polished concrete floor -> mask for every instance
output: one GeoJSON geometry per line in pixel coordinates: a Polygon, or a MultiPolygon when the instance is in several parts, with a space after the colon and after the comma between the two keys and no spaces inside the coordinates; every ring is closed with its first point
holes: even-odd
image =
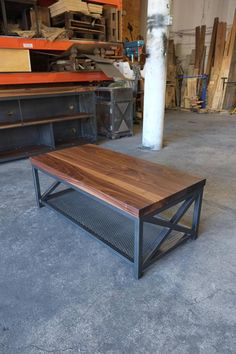
{"type": "Polygon", "coordinates": [[[134,137],[102,143],[109,148],[152,161],[181,169],[207,178],[207,185],[204,197],[200,238],[196,241],[190,241],[163,258],[147,271],[141,280],[135,280],[130,266],[114,255],[110,251],[65,220],[45,208],[38,210],[35,203],[30,163],[26,160],[0,165],[0,354],[78,353],[99,354],[155,354],[236,353],[236,117],[220,115],[201,115],[174,111],[166,113],[165,148],[159,152],[151,152],[140,149],[141,135],[138,131],[134,137]]]}

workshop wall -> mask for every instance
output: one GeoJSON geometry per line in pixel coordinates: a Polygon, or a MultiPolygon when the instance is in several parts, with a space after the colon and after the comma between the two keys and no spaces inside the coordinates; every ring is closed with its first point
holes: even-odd
{"type": "Polygon", "coordinates": [[[173,25],[171,29],[171,36],[174,40],[176,44],[176,52],[182,63],[182,66],[185,67],[185,60],[187,55],[191,53],[195,46],[195,26],[206,25],[206,44],[209,50],[212,31],[212,27],[214,22],[214,18],[218,16],[221,21],[227,22],[228,26],[232,25],[235,6],[235,0],[201,0],[197,2],[193,0],[175,0],[173,3],[173,25]],[[192,13],[192,17],[188,15],[192,13]]]}
{"type": "Polygon", "coordinates": [[[133,40],[136,40],[141,30],[140,22],[141,14],[141,0],[123,0],[123,15],[124,13],[123,20],[123,39],[128,38],[131,42],[131,38],[130,33],[128,29],[128,23],[132,24],[133,30],[133,40]]]}
{"type": "MultiPolygon", "coordinates": [[[[195,47],[195,26],[205,25],[207,26],[206,37],[206,44],[209,49],[213,23],[215,17],[219,17],[221,21],[227,22],[228,26],[232,25],[235,7],[236,5],[235,0],[198,0],[200,1],[192,0],[173,0],[172,12],[173,18],[173,25],[170,29],[171,33],[170,32],[171,39],[174,39],[177,54],[182,63],[182,66],[185,67],[185,62],[186,56],[190,54],[195,47]]],[[[141,18],[141,33],[146,39],[146,25],[145,25],[147,17],[145,9],[147,5],[147,0],[141,0],[142,5],[141,18]]]]}

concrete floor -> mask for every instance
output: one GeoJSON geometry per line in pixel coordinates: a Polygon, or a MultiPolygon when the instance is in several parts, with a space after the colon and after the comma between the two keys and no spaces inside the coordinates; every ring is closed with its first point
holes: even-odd
{"type": "Polygon", "coordinates": [[[208,178],[204,199],[201,228],[201,236],[196,242],[190,241],[162,259],[149,269],[140,281],[134,280],[131,267],[83,232],[45,208],[37,210],[35,202],[30,163],[26,160],[0,165],[0,354],[69,353],[108,354],[191,353],[236,353],[236,162],[236,117],[217,115],[200,115],[182,112],[168,112],[166,118],[165,141],[166,147],[160,152],[151,152],[140,150],[141,136],[138,132],[134,137],[106,142],[103,146],[152,161],[175,167],[208,178]]]}

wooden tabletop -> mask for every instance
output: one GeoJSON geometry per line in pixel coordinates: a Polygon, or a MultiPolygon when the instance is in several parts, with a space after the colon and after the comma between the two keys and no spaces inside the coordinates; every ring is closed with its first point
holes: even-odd
{"type": "Polygon", "coordinates": [[[31,158],[32,165],[54,176],[59,178],[80,189],[136,217],[144,216],[175,199],[183,197],[188,193],[197,188],[205,185],[206,180],[154,163],[149,162],[89,144],[84,146],[68,148],[58,151],[48,153],[31,158]]]}

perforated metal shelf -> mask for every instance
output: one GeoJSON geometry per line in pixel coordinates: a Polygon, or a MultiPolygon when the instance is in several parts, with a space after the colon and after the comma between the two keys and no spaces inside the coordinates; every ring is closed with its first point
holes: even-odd
{"type": "MultiPolygon", "coordinates": [[[[109,246],[132,262],[134,261],[134,221],[113,209],[81,193],[72,189],[68,189],[60,192],[55,193],[45,200],[42,203],[49,206],[69,219],[109,246]]],[[[144,223],[144,234],[143,253],[144,259],[153,247],[153,243],[158,241],[158,235],[163,228],[155,225],[144,223]]],[[[163,244],[161,248],[161,253],[172,247],[180,241],[183,236],[181,233],[172,232],[163,244]]]]}

